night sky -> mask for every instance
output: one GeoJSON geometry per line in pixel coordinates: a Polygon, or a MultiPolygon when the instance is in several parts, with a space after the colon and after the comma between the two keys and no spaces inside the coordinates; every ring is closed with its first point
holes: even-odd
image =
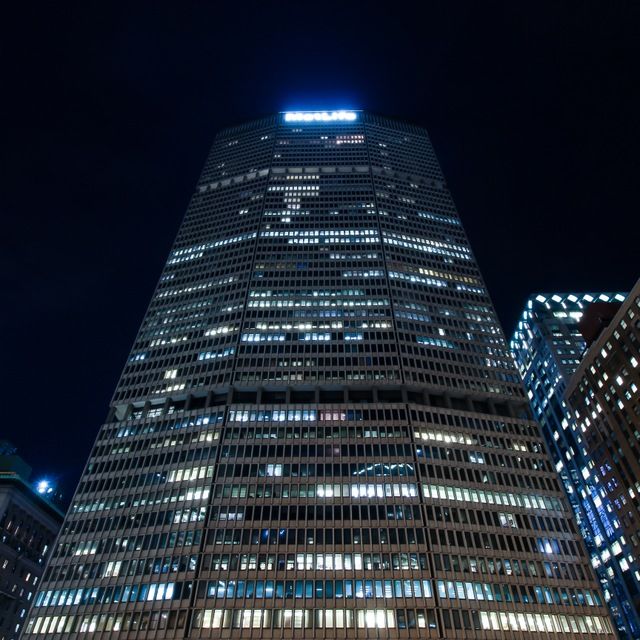
{"type": "Polygon", "coordinates": [[[640,23],[638,5],[622,2],[401,3],[345,2],[203,2],[158,3],[30,3],[3,16],[0,43],[2,131],[0,189],[2,259],[2,415],[0,436],[14,442],[39,476],[47,474],[59,480],[69,498],[81,472],[216,131],[241,121],[286,109],[360,108],[410,121],[427,127],[506,332],[510,336],[526,297],[533,291],[628,290],[640,275],[638,255],[640,183],[640,23]]]}

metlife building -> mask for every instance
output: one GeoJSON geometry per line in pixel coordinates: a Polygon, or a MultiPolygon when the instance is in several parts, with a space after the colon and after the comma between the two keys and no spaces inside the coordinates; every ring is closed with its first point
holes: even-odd
{"type": "Polygon", "coordinates": [[[362,111],[284,112],[221,131],[215,141],[94,445],[23,637],[168,638],[613,638],[612,628],[569,507],[548,456],[490,300],[425,129],[362,111]]]}

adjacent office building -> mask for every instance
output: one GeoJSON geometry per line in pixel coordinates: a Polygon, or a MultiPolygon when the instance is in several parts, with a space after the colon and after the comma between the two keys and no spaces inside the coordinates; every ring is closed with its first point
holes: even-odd
{"type": "Polygon", "coordinates": [[[29,480],[31,468],[16,452],[16,448],[5,441],[0,441],[0,640],[16,640],[24,626],[39,581],[42,576],[46,562],[63,519],[63,515],[55,505],[35,489],[29,480]]]}
{"type": "Polygon", "coordinates": [[[534,295],[528,300],[511,342],[511,348],[524,381],[534,415],[540,422],[543,435],[574,511],[576,519],[620,636],[624,638],[640,637],[640,618],[634,599],[638,593],[638,579],[621,564],[620,538],[625,534],[586,440],[585,434],[565,399],[567,385],[582,361],[587,342],[583,333],[586,316],[592,317],[586,328],[587,337],[593,339],[594,332],[602,323],[603,317],[610,317],[625,298],[626,293],[591,292],[587,293],[542,294],[534,295]]]}
{"type": "Polygon", "coordinates": [[[34,606],[25,637],[248,638],[303,637],[330,638],[470,638],[613,637],[612,626],[575,521],[530,410],[518,374],[426,132],[419,127],[357,111],[282,113],[224,130],[217,136],[95,443],[34,606]]]}
{"type": "MultiPolygon", "coordinates": [[[[612,319],[590,346],[567,386],[566,395],[572,410],[574,419],[583,437],[585,451],[591,462],[591,472],[598,477],[599,494],[610,508],[610,517],[615,526],[614,534],[608,537],[608,546],[602,550],[619,569],[636,614],[640,617],[640,350],[640,280],[612,319]]],[[[640,627],[636,627],[636,637],[640,636],[640,627]]]]}

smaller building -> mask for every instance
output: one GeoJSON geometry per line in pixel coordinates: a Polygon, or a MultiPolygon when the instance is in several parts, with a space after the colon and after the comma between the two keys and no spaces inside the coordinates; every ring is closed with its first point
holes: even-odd
{"type": "Polygon", "coordinates": [[[577,525],[585,543],[619,636],[623,640],[637,640],[640,636],[640,612],[634,604],[634,596],[638,591],[639,579],[629,580],[616,552],[619,547],[620,526],[584,442],[584,435],[574,418],[573,412],[564,398],[567,384],[579,366],[588,345],[615,315],[627,295],[620,292],[584,292],[580,293],[542,293],[532,295],[527,302],[511,342],[511,350],[525,384],[532,411],[540,424],[548,449],[574,512],[577,525]]]}
{"type": "Polygon", "coordinates": [[[616,527],[616,539],[610,548],[616,557],[636,611],[640,612],[640,480],[640,279],[615,315],[590,346],[566,388],[566,397],[573,411],[576,423],[583,436],[585,451],[594,472],[598,476],[600,496],[611,506],[616,527]]]}
{"type": "Polygon", "coordinates": [[[31,485],[29,478],[32,469],[16,452],[15,448],[6,442],[0,442],[0,640],[16,640],[20,634],[38,584],[63,519],[63,514],[53,502],[31,485]]]}

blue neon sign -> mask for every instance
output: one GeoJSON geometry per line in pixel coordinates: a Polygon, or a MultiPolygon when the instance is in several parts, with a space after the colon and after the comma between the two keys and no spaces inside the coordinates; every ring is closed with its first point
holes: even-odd
{"type": "Polygon", "coordinates": [[[357,120],[357,112],[341,110],[339,111],[323,111],[301,112],[284,112],[284,118],[285,122],[337,122],[335,121],[351,122],[357,120]]]}

